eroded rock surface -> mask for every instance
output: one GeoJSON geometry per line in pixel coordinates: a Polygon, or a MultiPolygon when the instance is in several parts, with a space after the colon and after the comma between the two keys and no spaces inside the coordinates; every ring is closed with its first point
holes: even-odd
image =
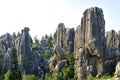
{"type": "Polygon", "coordinates": [[[65,65],[67,61],[66,60],[66,54],[62,48],[58,45],[55,47],[54,54],[55,55],[51,57],[49,63],[49,67],[51,72],[59,72],[62,68],[64,65],[64,63],[65,65]]]}
{"type": "Polygon", "coordinates": [[[90,73],[94,75],[101,74],[102,74],[103,70],[102,60],[103,54],[105,43],[104,44],[105,36],[105,22],[103,13],[102,9],[101,9],[97,7],[93,7],[88,9],[83,13],[83,16],[81,20],[81,25],[78,26],[76,30],[75,36],[74,49],[75,67],[75,73],[77,76],[77,80],[85,80],[86,77],[88,73],[90,73]]]}
{"type": "Polygon", "coordinates": [[[64,49],[65,52],[68,52],[73,53],[74,49],[74,40],[75,32],[74,28],[65,28],[65,25],[63,23],[59,23],[59,24],[56,31],[54,35],[54,44],[56,45],[60,45],[60,47],[64,49]]]}

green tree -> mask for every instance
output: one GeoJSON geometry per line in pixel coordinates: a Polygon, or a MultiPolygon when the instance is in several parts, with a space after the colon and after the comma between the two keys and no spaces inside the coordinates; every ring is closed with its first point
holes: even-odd
{"type": "Polygon", "coordinates": [[[53,45],[52,40],[53,42],[52,33],[47,39],[47,47],[50,47],[48,48],[53,47],[53,45]]]}
{"type": "Polygon", "coordinates": [[[48,36],[46,33],[45,38],[47,41],[48,36]]]}

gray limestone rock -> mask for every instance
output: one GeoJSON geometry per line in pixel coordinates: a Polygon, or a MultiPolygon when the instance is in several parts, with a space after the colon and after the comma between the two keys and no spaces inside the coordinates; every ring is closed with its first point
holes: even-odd
{"type": "MultiPolygon", "coordinates": [[[[120,41],[120,30],[118,33],[118,37],[120,43],[120,41]]],[[[119,42],[119,51],[120,49],[120,44],[119,42]]]]}
{"type": "Polygon", "coordinates": [[[54,44],[56,45],[60,45],[60,47],[64,49],[64,51],[68,53],[68,52],[73,53],[74,49],[74,40],[75,32],[74,28],[65,28],[65,25],[63,23],[59,23],[59,24],[56,31],[54,35],[54,44]]]}
{"type": "Polygon", "coordinates": [[[85,80],[87,75],[87,73],[92,73],[90,74],[96,75],[101,73],[102,75],[103,69],[102,60],[104,48],[105,46],[105,22],[103,13],[102,9],[101,9],[97,7],[92,7],[88,9],[83,13],[83,16],[81,20],[81,25],[78,26],[76,30],[74,44],[74,53],[75,65],[74,63],[75,69],[75,74],[77,74],[77,79],[80,80],[85,80]],[[92,67],[90,71],[89,66],[92,67]]]}
{"type": "Polygon", "coordinates": [[[54,54],[56,57],[57,61],[64,60],[66,58],[66,54],[62,48],[58,45],[56,46],[55,47],[54,54]]]}
{"type": "Polygon", "coordinates": [[[22,35],[20,37],[18,43],[20,43],[16,46],[18,46],[18,52],[17,50],[18,54],[17,52],[18,60],[19,68],[22,76],[29,74],[32,74],[34,70],[34,64],[32,52],[31,45],[31,38],[29,34],[29,28],[25,27],[22,31],[22,35]]]}
{"type": "Polygon", "coordinates": [[[120,56],[119,45],[120,43],[118,34],[113,30],[109,31],[107,31],[105,35],[106,39],[106,48],[105,53],[103,59],[104,72],[113,73],[115,70],[116,65],[120,60],[120,56]]]}
{"type": "Polygon", "coordinates": [[[60,71],[60,69],[62,69],[63,66],[64,66],[66,60],[65,59],[66,59],[66,54],[64,51],[59,45],[55,46],[55,50],[54,50],[54,56],[51,57],[49,61],[49,68],[51,72],[57,72],[60,71]],[[63,60],[63,61],[62,60],[63,60]],[[65,61],[64,60],[65,60],[65,61]]]}
{"type": "Polygon", "coordinates": [[[12,69],[12,61],[11,57],[12,51],[9,47],[7,51],[4,55],[3,63],[2,70],[2,74],[5,74],[7,71],[12,69]]]}
{"type": "Polygon", "coordinates": [[[12,43],[12,36],[8,33],[5,34],[0,37],[0,52],[2,53],[6,53],[8,48],[11,48],[13,44],[12,43]]]}
{"type": "Polygon", "coordinates": [[[106,32],[105,36],[106,38],[107,49],[108,48],[119,48],[119,43],[120,43],[118,35],[114,30],[113,30],[106,32]]]}
{"type": "Polygon", "coordinates": [[[120,62],[118,62],[116,66],[116,67],[114,75],[116,77],[120,77],[120,62]]]}

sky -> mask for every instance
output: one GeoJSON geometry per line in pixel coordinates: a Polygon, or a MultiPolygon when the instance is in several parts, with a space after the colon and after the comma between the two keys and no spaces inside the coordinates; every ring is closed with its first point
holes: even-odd
{"type": "Polygon", "coordinates": [[[120,0],[0,0],[0,35],[2,35],[8,32],[8,33],[12,34],[14,32],[21,32],[21,28],[22,29],[25,27],[29,27],[30,29],[30,33],[33,39],[34,36],[38,36],[39,39],[40,37],[41,39],[42,35],[48,34],[54,34],[54,33],[56,30],[59,23],[64,23],[66,28],[74,28],[76,29],[78,25],[80,25],[82,15],[83,17],[83,12],[88,8],[97,6],[103,9],[103,12],[106,24],[105,23],[105,27],[106,31],[113,29],[117,31],[120,30],[120,0]]]}

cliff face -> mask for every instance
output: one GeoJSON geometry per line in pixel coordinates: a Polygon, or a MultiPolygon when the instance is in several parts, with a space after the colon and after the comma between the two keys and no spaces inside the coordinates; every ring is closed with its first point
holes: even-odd
{"type": "Polygon", "coordinates": [[[59,24],[56,31],[54,35],[54,44],[56,45],[60,45],[60,47],[64,49],[64,51],[68,52],[73,53],[74,49],[74,40],[75,32],[74,28],[65,28],[64,24],[63,23],[59,23],[59,24]]]}
{"type": "Polygon", "coordinates": [[[105,22],[102,9],[101,9],[97,7],[93,7],[95,8],[90,8],[84,11],[83,16],[81,20],[81,25],[78,26],[76,30],[74,44],[74,50],[75,66],[74,64],[75,68],[75,74],[77,74],[77,79],[79,80],[83,80],[85,79],[87,74],[90,73],[94,75],[95,75],[99,74],[98,75],[102,74],[103,69],[102,65],[102,61],[103,53],[105,45],[104,41],[105,39],[105,22]]]}

